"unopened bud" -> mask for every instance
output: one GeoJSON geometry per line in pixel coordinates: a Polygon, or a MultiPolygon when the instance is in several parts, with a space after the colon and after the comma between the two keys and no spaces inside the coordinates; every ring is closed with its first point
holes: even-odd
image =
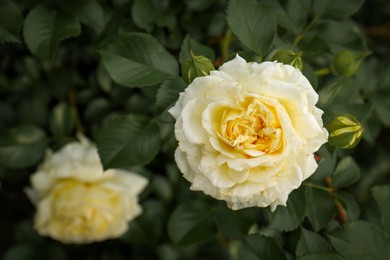
{"type": "Polygon", "coordinates": [[[287,64],[292,66],[300,70],[304,69],[303,68],[303,65],[301,57],[302,53],[302,51],[295,52],[291,50],[280,50],[273,56],[272,60],[276,60],[284,64],[287,64]]]}
{"type": "Polygon", "coordinates": [[[353,116],[349,114],[344,114],[334,118],[330,123],[328,127],[329,135],[329,142],[333,145],[340,148],[349,149],[355,147],[359,142],[362,137],[363,133],[363,128],[359,121],[353,116]]]}
{"type": "Polygon", "coordinates": [[[361,61],[361,57],[348,50],[344,50],[336,54],[336,55],[333,61],[330,66],[330,68],[333,74],[337,76],[341,76],[350,77],[354,75],[358,70],[360,66],[361,61]]]}
{"type": "Polygon", "coordinates": [[[205,76],[209,75],[210,71],[215,70],[215,68],[212,62],[207,58],[203,56],[195,56],[191,49],[190,54],[190,56],[185,62],[182,68],[182,76],[184,80],[187,84],[190,84],[196,77],[205,76]]]}

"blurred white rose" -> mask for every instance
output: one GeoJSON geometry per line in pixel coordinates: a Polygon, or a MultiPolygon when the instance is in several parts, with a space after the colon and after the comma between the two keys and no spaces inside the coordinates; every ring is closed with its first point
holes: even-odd
{"type": "Polygon", "coordinates": [[[179,144],[175,154],[176,163],[186,179],[191,182],[191,189],[201,191],[217,199],[225,200],[230,208],[237,209],[254,206],[265,207],[270,206],[273,211],[277,205],[285,205],[290,192],[300,186],[303,181],[315,172],[317,165],[313,153],[327,141],[328,135],[321,118],[323,112],[315,106],[318,96],[308,81],[299,70],[291,66],[275,62],[249,63],[237,55],[235,59],[226,63],[208,76],[196,78],[180,96],[175,106],[168,111],[176,118],[175,134],[179,144]]]}
{"type": "Polygon", "coordinates": [[[48,154],[43,163],[31,177],[32,187],[26,191],[37,208],[34,225],[39,234],[49,236],[64,243],[89,243],[119,237],[127,230],[128,222],[141,214],[142,210],[138,202],[138,196],[148,183],[147,179],[134,173],[122,170],[109,170],[104,173],[95,146],[84,139],[80,142],[70,143],[57,152],[48,154]]]}

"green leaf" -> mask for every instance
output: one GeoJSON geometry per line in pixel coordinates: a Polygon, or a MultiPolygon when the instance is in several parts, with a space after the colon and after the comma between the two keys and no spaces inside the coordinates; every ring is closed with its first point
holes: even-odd
{"type": "Polygon", "coordinates": [[[329,238],[336,251],[349,259],[359,260],[374,259],[390,259],[389,243],[390,243],[384,232],[374,225],[370,223],[360,221],[345,225],[342,229],[338,229],[330,234],[329,238]]]}
{"type": "Polygon", "coordinates": [[[363,102],[362,98],[361,98],[359,90],[356,86],[355,82],[351,79],[346,78],[342,78],[333,84],[329,85],[321,90],[319,93],[320,98],[319,101],[320,106],[330,107],[330,108],[336,104],[362,104],[363,102]]]}
{"type": "Polygon", "coordinates": [[[346,49],[350,49],[351,51],[362,52],[366,51],[367,49],[365,41],[359,25],[351,20],[344,20],[340,21],[330,20],[318,25],[314,31],[314,35],[317,35],[325,41],[330,48],[333,53],[337,53],[346,49]]]}
{"type": "MultiPolygon", "coordinates": [[[[309,34],[308,36],[303,38],[302,42],[301,47],[303,51],[303,57],[304,59],[313,57],[318,55],[322,55],[325,53],[330,53],[330,49],[328,44],[326,40],[325,40],[316,34],[311,37],[309,34]]],[[[304,69],[305,67],[307,65],[304,65],[304,69]]]]}
{"type": "Polygon", "coordinates": [[[360,179],[360,171],[359,167],[353,158],[349,156],[347,156],[342,159],[337,166],[334,173],[332,181],[332,185],[336,187],[341,188],[349,186],[353,184],[360,179]]]}
{"type": "Polygon", "coordinates": [[[6,251],[2,259],[5,260],[27,260],[34,259],[34,254],[35,250],[34,250],[33,246],[25,244],[20,244],[12,247],[6,251]]]}
{"type": "Polygon", "coordinates": [[[259,213],[257,208],[251,208],[243,209],[235,211],[228,208],[225,203],[220,203],[217,209],[214,220],[218,228],[218,230],[228,238],[234,240],[240,239],[247,234],[249,229],[259,218],[259,213]]]}
{"type": "Polygon", "coordinates": [[[276,24],[275,17],[272,11],[254,0],[231,0],[228,6],[227,13],[227,19],[229,27],[244,45],[259,55],[263,57],[267,54],[274,40],[276,33],[276,24]]]}
{"type": "Polygon", "coordinates": [[[20,42],[20,29],[23,23],[23,17],[21,12],[16,4],[9,0],[4,0],[0,2],[0,43],[7,42],[20,42]]]}
{"type": "Polygon", "coordinates": [[[301,230],[301,236],[296,249],[296,253],[297,257],[299,257],[312,253],[328,253],[333,251],[331,246],[327,241],[327,240],[316,233],[314,233],[303,228],[301,230]]]}
{"type": "Polygon", "coordinates": [[[104,65],[113,80],[119,84],[129,87],[137,87],[148,86],[160,83],[177,75],[178,75],[178,65],[174,57],[170,54],[151,36],[147,34],[137,33],[120,35],[111,42],[106,49],[100,52],[104,65]]]}
{"type": "Polygon", "coordinates": [[[178,246],[186,246],[208,240],[213,237],[217,233],[216,228],[212,218],[212,209],[206,204],[197,201],[193,201],[193,202],[182,204],[175,209],[170,218],[168,224],[168,232],[169,236],[174,244],[178,246]]]}
{"type": "Polygon", "coordinates": [[[52,59],[55,53],[58,44],[64,39],[77,36],[82,32],[78,20],[73,15],[62,13],[56,10],[47,7],[43,5],[39,5],[32,9],[27,16],[24,23],[23,32],[24,38],[28,48],[32,53],[40,58],[48,60],[52,59]]]}
{"type": "Polygon", "coordinates": [[[272,238],[266,237],[259,235],[247,235],[242,241],[242,245],[239,252],[237,259],[254,260],[271,259],[276,259],[280,260],[287,259],[286,255],[283,252],[272,238]]]}
{"type": "Polygon", "coordinates": [[[68,0],[66,1],[61,1],[61,5],[65,11],[73,13],[82,23],[90,26],[90,27],[98,29],[98,31],[102,30],[104,26],[104,13],[102,8],[99,3],[95,0],[85,0],[81,1],[75,0],[68,0]]]}
{"type": "Polygon", "coordinates": [[[303,219],[305,215],[305,199],[303,189],[298,189],[290,193],[287,203],[287,206],[278,206],[276,210],[271,214],[270,218],[270,228],[272,228],[281,231],[291,231],[297,228],[303,219]]]}
{"type": "Polygon", "coordinates": [[[266,0],[261,2],[273,9],[276,15],[277,19],[277,24],[282,27],[288,30],[297,34],[302,30],[306,22],[310,9],[310,0],[287,1],[283,6],[281,2],[272,0],[266,0]]]}
{"type": "Polygon", "coordinates": [[[30,125],[23,125],[12,128],[8,131],[0,134],[0,164],[12,168],[23,168],[31,166],[35,164],[41,159],[44,154],[46,147],[47,142],[45,133],[40,129],[34,126],[30,125]]]}
{"type": "Polygon", "coordinates": [[[345,0],[341,1],[337,0],[317,0],[313,1],[313,8],[315,15],[322,17],[341,18],[350,16],[357,12],[360,8],[364,2],[364,0],[345,0]]]}
{"type": "Polygon", "coordinates": [[[304,256],[297,258],[300,260],[347,260],[347,259],[343,257],[336,253],[315,253],[313,254],[304,255],[304,256]]]}
{"type": "Polygon", "coordinates": [[[20,101],[17,108],[18,116],[21,121],[25,123],[42,126],[46,125],[48,114],[48,107],[44,98],[37,93],[29,93],[31,94],[20,101]]]}
{"type": "Polygon", "coordinates": [[[151,32],[151,30],[152,30],[158,14],[158,11],[152,0],[135,0],[132,7],[131,14],[135,24],[139,27],[146,30],[147,32],[151,32]]]}
{"type": "Polygon", "coordinates": [[[331,175],[334,171],[336,164],[336,153],[331,153],[328,148],[327,145],[323,145],[319,150],[318,152],[320,159],[318,163],[318,167],[315,173],[311,178],[312,180],[321,181],[325,179],[331,175]]]}
{"type": "Polygon", "coordinates": [[[373,95],[370,100],[371,100],[374,106],[376,113],[382,124],[388,127],[390,127],[390,108],[388,104],[389,104],[390,100],[390,95],[384,95],[382,92],[381,94],[377,93],[378,94],[373,95]]]}
{"type": "Polygon", "coordinates": [[[336,209],[333,201],[331,196],[327,192],[313,188],[307,187],[305,191],[306,209],[306,215],[310,221],[315,231],[319,231],[327,226],[328,222],[332,220],[336,213],[336,209]]]}
{"type": "Polygon", "coordinates": [[[185,2],[189,9],[196,11],[201,11],[206,9],[216,1],[214,0],[185,0],[185,2]]]}
{"type": "Polygon", "coordinates": [[[390,207],[389,203],[390,193],[390,185],[384,185],[382,186],[376,186],[372,189],[372,193],[380,208],[382,212],[382,225],[387,232],[390,233],[390,207]]]}
{"type": "Polygon", "coordinates": [[[146,164],[152,160],[157,154],[159,150],[161,142],[158,127],[156,123],[143,116],[131,115],[126,116],[120,116],[107,122],[99,132],[97,138],[97,147],[104,169],[115,168],[122,168],[130,166],[146,164]]]}
{"type": "Polygon", "coordinates": [[[99,97],[89,102],[84,112],[84,117],[87,122],[93,122],[102,119],[106,115],[107,115],[111,108],[112,104],[107,99],[103,97],[99,97]]]}
{"type": "Polygon", "coordinates": [[[343,205],[346,211],[348,217],[348,221],[353,221],[359,219],[360,214],[360,210],[359,206],[356,201],[354,197],[348,193],[346,192],[338,191],[333,193],[337,199],[339,199],[343,205]]]}
{"type": "Polygon", "coordinates": [[[373,110],[373,106],[370,104],[364,103],[366,104],[336,104],[328,108],[327,109],[328,117],[331,118],[338,116],[342,114],[347,114],[352,112],[354,117],[355,117],[361,122],[363,122],[367,120],[372,114],[373,110]]]}
{"type": "Polygon", "coordinates": [[[166,217],[166,213],[164,208],[162,204],[155,200],[150,200],[145,202],[142,206],[143,210],[142,214],[129,224],[129,228],[127,232],[121,237],[121,240],[131,243],[154,246],[162,234],[164,229],[164,222],[166,217]]]}
{"type": "Polygon", "coordinates": [[[192,50],[195,56],[204,56],[211,60],[212,62],[215,58],[215,55],[213,49],[194,40],[189,36],[191,35],[187,35],[182,43],[180,52],[179,57],[180,64],[183,66],[185,62],[189,57],[190,59],[190,51],[192,50]]]}
{"type": "Polygon", "coordinates": [[[182,78],[175,78],[166,81],[162,83],[157,93],[156,98],[156,103],[157,109],[160,113],[161,112],[171,107],[175,104],[179,97],[179,94],[183,91],[184,91],[187,86],[183,80],[182,78]]]}
{"type": "Polygon", "coordinates": [[[51,113],[50,118],[49,127],[52,134],[56,136],[65,136],[69,134],[72,130],[74,126],[74,124],[72,116],[71,109],[69,105],[65,103],[60,103],[54,107],[51,113]]]}
{"type": "Polygon", "coordinates": [[[305,63],[304,62],[302,72],[304,76],[308,79],[310,83],[313,87],[315,89],[317,89],[318,83],[318,78],[315,73],[315,72],[311,66],[309,64],[305,63]]]}

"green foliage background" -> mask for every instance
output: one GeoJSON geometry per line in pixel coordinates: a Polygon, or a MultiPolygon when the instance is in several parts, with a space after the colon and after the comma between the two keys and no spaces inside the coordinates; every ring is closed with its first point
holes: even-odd
{"type": "Polygon", "coordinates": [[[385,0],[286,0],[83,0],[50,0],[44,1],[0,0],[0,255],[4,260],[43,259],[314,259],[390,259],[390,149],[390,22],[390,3],[385,0]],[[286,207],[279,207],[272,214],[269,209],[253,208],[236,211],[229,210],[223,202],[216,201],[198,192],[192,192],[175,165],[172,154],[177,145],[173,135],[174,120],[167,112],[187,85],[181,77],[180,69],[193,49],[194,54],[206,56],[217,67],[237,53],[249,61],[269,60],[280,49],[303,51],[304,73],[320,95],[319,106],[325,111],[324,120],[326,125],[334,116],[346,113],[354,114],[364,127],[363,141],[352,150],[342,150],[326,144],[318,153],[319,168],[315,174],[290,196],[286,207]],[[47,148],[55,150],[75,139],[79,131],[97,143],[104,168],[129,168],[148,177],[151,183],[140,199],[144,213],[129,225],[129,231],[120,239],[87,245],[66,245],[38,235],[32,228],[34,208],[25,195],[24,188],[29,186],[29,177],[41,161],[47,148]],[[335,76],[328,69],[336,54],[344,49],[365,56],[356,75],[351,77],[335,76]]]}

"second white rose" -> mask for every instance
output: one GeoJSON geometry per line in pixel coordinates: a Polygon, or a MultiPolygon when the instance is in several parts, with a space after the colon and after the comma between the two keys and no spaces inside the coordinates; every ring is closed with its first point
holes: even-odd
{"type": "Polygon", "coordinates": [[[249,63],[237,55],[235,59],[226,63],[217,71],[212,71],[210,76],[196,78],[180,96],[178,102],[169,112],[176,118],[175,134],[179,144],[175,154],[176,163],[186,179],[191,182],[191,189],[201,191],[217,199],[225,200],[230,208],[237,209],[254,206],[265,207],[270,206],[273,211],[277,205],[285,205],[290,192],[300,186],[303,181],[315,172],[317,165],[313,154],[327,141],[328,135],[321,118],[323,112],[315,106],[318,100],[318,95],[300,71],[291,66],[275,62],[249,63]]]}

